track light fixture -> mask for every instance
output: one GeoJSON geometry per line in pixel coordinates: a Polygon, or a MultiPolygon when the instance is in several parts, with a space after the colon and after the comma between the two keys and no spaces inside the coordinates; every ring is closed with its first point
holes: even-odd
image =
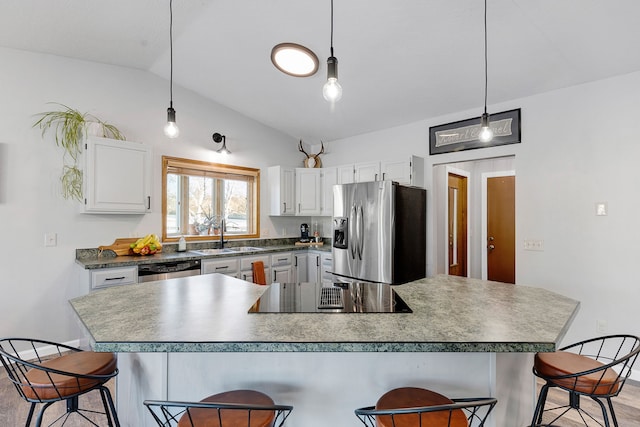
{"type": "Polygon", "coordinates": [[[164,128],[164,132],[166,136],[170,138],[174,138],[178,137],[179,133],[179,129],[176,123],[176,114],[173,108],[173,41],[172,32],[173,28],[172,0],[169,0],[170,22],[169,30],[170,46],[170,105],[167,111],[167,122],[164,128]]]}
{"type": "Polygon", "coordinates": [[[331,10],[330,51],[330,56],[327,61],[327,81],[323,87],[323,95],[325,99],[330,102],[335,102],[341,99],[342,93],[342,88],[338,81],[338,59],[334,56],[333,41],[333,0],[331,0],[331,10]]]}
{"type": "Polygon", "coordinates": [[[231,154],[231,152],[227,149],[226,144],[226,136],[216,132],[212,136],[213,142],[218,143],[222,142],[222,147],[215,151],[218,153],[225,154],[231,154]]]}
{"type": "Polygon", "coordinates": [[[490,126],[490,121],[489,116],[487,112],[488,70],[487,59],[487,0],[484,0],[484,56],[485,76],[484,107],[484,111],[481,117],[481,127],[479,135],[479,140],[482,142],[488,142],[492,140],[494,135],[492,130],[490,126]]]}

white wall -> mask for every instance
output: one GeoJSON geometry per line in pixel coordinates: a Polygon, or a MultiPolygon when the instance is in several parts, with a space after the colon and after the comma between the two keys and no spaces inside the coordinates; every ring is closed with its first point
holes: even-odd
{"type": "Polygon", "coordinates": [[[428,268],[431,275],[435,270],[432,165],[469,161],[476,159],[515,155],[516,193],[517,284],[543,287],[581,301],[581,310],[566,336],[565,343],[602,334],[596,328],[596,320],[606,321],[608,333],[629,333],[640,335],[637,309],[640,298],[640,285],[636,269],[640,233],[635,227],[640,205],[636,167],[640,153],[640,100],[640,72],[517,100],[501,105],[490,105],[490,111],[502,111],[514,108],[522,108],[522,143],[511,145],[428,157],[428,127],[480,115],[480,108],[329,143],[323,162],[327,165],[337,165],[352,161],[371,161],[413,154],[425,156],[428,195],[428,268]],[[523,251],[523,239],[544,240],[544,252],[523,251]],[[601,218],[595,215],[596,202],[608,202],[609,215],[601,218]]]}
{"type": "MultiPolygon", "coordinates": [[[[2,320],[0,324],[0,336],[29,336],[61,341],[77,339],[80,333],[67,300],[88,291],[88,273],[74,263],[76,248],[91,248],[110,243],[117,237],[139,236],[152,232],[161,235],[161,155],[168,155],[261,168],[263,180],[267,180],[266,166],[278,164],[297,164],[301,159],[296,140],[183,89],[174,87],[174,104],[181,133],[177,140],[168,140],[162,132],[169,100],[169,83],[147,72],[7,49],[0,49],[0,191],[0,262],[2,301],[2,320]],[[145,215],[88,215],[79,213],[79,202],[64,201],[59,194],[59,178],[62,162],[62,150],[56,147],[52,135],[41,136],[40,130],[32,128],[37,113],[54,109],[48,102],[59,102],[82,111],[87,111],[119,127],[129,140],[142,142],[151,146],[153,151],[153,213],[145,215]],[[211,135],[216,131],[225,134],[232,154],[227,160],[213,151],[220,147],[212,142],[211,135]],[[57,233],[57,247],[44,247],[44,233],[57,233]]],[[[271,236],[297,236],[300,219],[270,219],[266,210],[261,211],[262,233],[271,236]]],[[[260,198],[267,200],[267,184],[263,182],[260,198]]],[[[113,170],[114,174],[127,174],[122,170],[113,170]]]]}

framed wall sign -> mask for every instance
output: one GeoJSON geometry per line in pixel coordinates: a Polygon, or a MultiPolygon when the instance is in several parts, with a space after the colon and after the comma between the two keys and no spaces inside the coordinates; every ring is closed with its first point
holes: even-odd
{"type": "Polygon", "coordinates": [[[521,109],[515,109],[490,115],[490,126],[493,131],[494,135],[493,139],[487,143],[479,141],[478,136],[480,129],[480,117],[473,118],[441,125],[430,127],[429,132],[429,153],[431,155],[510,144],[521,143],[521,137],[520,119],[521,113],[521,109]]]}

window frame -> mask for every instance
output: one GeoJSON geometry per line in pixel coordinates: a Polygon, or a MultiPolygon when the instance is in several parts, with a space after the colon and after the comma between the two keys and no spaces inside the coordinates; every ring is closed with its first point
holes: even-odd
{"type": "MultiPolygon", "coordinates": [[[[260,169],[217,163],[167,156],[162,156],[162,242],[177,242],[181,236],[167,236],[167,175],[170,168],[179,168],[216,174],[227,174],[247,177],[254,182],[250,187],[251,194],[247,197],[252,200],[249,210],[254,218],[254,232],[245,234],[225,234],[225,239],[235,240],[236,239],[257,239],[260,235],[260,169]]],[[[204,235],[184,234],[186,241],[207,241],[219,239],[218,235],[204,235]]],[[[180,192],[184,198],[185,191],[180,192]]]]}

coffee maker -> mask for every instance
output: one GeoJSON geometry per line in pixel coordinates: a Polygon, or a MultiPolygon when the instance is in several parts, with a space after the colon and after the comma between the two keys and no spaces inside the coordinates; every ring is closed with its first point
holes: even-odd
{"type": "Polygon", "coordinates": [[[304,223],[302,223],[300,227],[301,237],[300,241],[304,243],[308,242],[310,241],[309,236],[309,228],[308,224],[304,223]]]}

